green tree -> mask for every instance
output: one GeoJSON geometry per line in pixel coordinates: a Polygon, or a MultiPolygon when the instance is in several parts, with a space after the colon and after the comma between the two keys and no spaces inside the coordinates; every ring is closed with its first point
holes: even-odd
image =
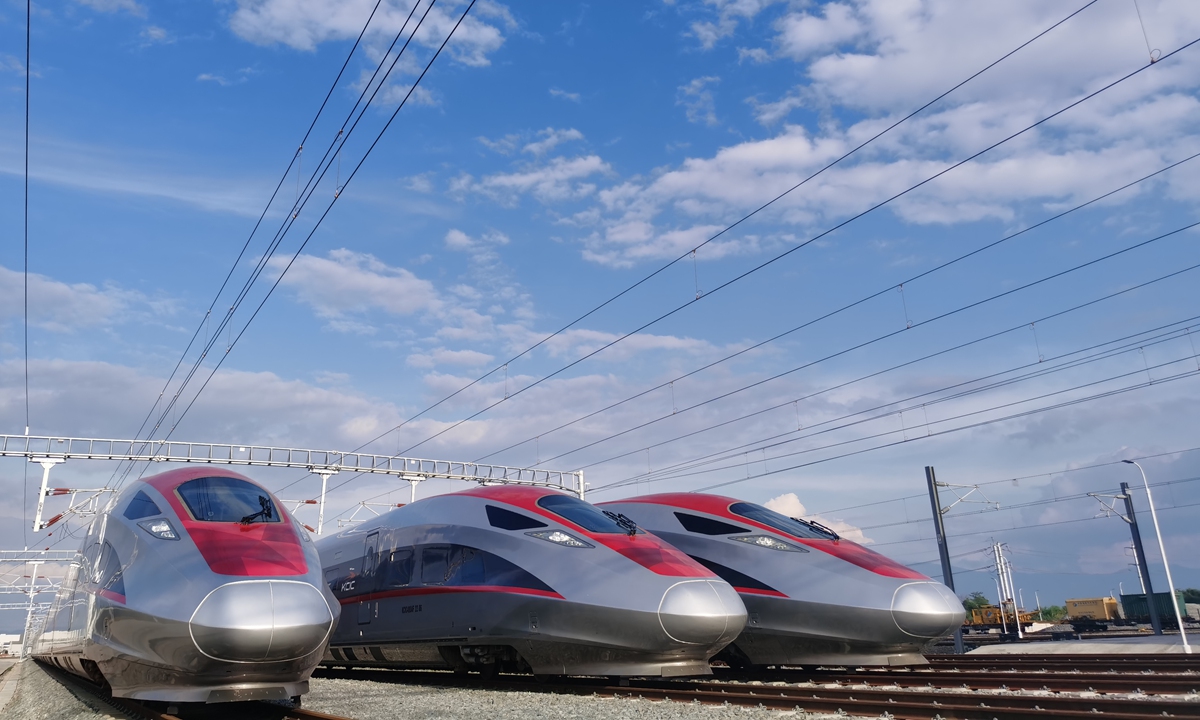
{"type": "Polygon", "coordinates": [[[1054,605],[1042,606],[1042,618],[1047,622],[1056,622],[1066,617],[1067,613],[1065,606],[1054,605]]]}
{"type": "Polygon", "coordinates": [[[970,594],[963,600],[964,607],[968,612],[991,604],[987,597],[982,593],[977,591],[970,594]]]}
{"type": "Polygon", "coordinates": [[[1183,589],[1184,603],[1200,603],[1200,589],[1192,588],[1183,589]]]}

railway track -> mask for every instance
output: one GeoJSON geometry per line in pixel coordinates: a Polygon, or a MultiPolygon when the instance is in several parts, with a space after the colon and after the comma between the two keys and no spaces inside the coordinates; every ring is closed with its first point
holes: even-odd
{"type": "Polygon", "coordinates": [[[1200,673],[1200,656],[1180,654],[1078,655],[1053,654],[1035,655],[1012,655],[1006,654],[984,655],[929,655],[929,667],[939,670],[1045,671],[1061,672],[1090,671],[1156,672],[1200,673]]]}
{"type": "Polygon", "coordinates": [[[832,682],[817,686],[723,680],[634,680],[615,685],[606,679],[568,678],[542,684],[526,676],[502,676],[499,680],[485,683],[471,676],[458,676],[445,672],[363,669],[341,670],[319,668],[315,676],[380,682],[461,687],[465,685],[492,689],[628,697],[709,704],[724,704],[817,712],[927,720],[931,717],[997,720],[1049,717],[1096,717],[1097,713],[1136,720],[1162,717],[1200,718],[1200,703],[1146,696],[1134,698],[1055,694],[1041,691],[981,692],[972,685],[962,691],[906,688],[901,686],[842,686],[832,682]]]}
{"type": "Polygon", "coordinates": [[[166,712],[137,701],[113,697],[106,687],[98,685],[49,665],[37,662],[40,667],[66,687],[106,705],[135,720],[351,720],[345,717],[296,708],[290,708],[279,705],[252,702],[206,706],[166,712]]]}
{"type": "Polygon", "coordinates": [[[959,688],[1064,692],[1125,693],[1140,693],[1152,695],[1200,693],[1200,673],[1118,673],[1084,672],[1075,673],[968,670],[941,671],[935,670],[896,670],[892,669],[847,671],[843,670],[809,671],[776,670],[756,673],[726,672],[715,669],[715,677],[725,680],[744,682],[770,682],[892,686],[906,688],[959,688]]]}

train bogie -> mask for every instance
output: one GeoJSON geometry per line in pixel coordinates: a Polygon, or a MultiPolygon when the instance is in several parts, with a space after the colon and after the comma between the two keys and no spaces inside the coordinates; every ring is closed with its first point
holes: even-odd
{"type": "Polygon", "coordinates": [[[721,657],[736,665],[802,665],[851,663],[881,665],[923,664],[923,646],[954,631],[962,622],[966,611],[951,591],[942,584],[815,524],[790,518],[755,504],[725,497],[695,493],[671,493],[603,503],[599,507],[624,514],[726,579],[738,591],[750,615],[746,628],[721,657]]]}

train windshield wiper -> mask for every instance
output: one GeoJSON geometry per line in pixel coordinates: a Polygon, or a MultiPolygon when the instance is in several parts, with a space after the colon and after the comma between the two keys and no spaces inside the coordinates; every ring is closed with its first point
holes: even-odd
{"type": "Polygon", "coordinates": [[[263,495],[259,495],[258,499],[261,510],[256,513],[242,517],[240,523],[244,525],[248,525],[259,519],[267,521],[273,518],[273,510],[269,499],[263,495]]]}
{"type": "Polygon", "coordinates": [[[636,535],[639,530],[638,526],[633,520],[622,514],[613,512],[608,510],[603,510],[604,514],[614,521],[616,524],[630,536],[636,535]]]}

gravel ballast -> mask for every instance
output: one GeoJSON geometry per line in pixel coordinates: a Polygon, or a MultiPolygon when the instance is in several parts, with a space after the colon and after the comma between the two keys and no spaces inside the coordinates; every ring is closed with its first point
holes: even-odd
{"type": "Polygon", "coordinates": [[[44,668],[29,659],[8,672],[20,672],[15,693],[3,712],[3,720],[95,720],[99,718],[124,718],[121,714],[96,700],[83,695],[77,695],[48,674],[44,668]]]}
{"type": "Polygon", "coordinates": [[[305,697],[304,708],[364,720],[404,718],[408,720],[456,719],[537,720],[565,720],[569,719],[610,720],[780,720],[784,718],[845,719],[851,716],[716,705],[706,705],[632,698],[615,698],[506,690],[465,689],[325,678],[313,678],[311,694],[305,697]]]}

